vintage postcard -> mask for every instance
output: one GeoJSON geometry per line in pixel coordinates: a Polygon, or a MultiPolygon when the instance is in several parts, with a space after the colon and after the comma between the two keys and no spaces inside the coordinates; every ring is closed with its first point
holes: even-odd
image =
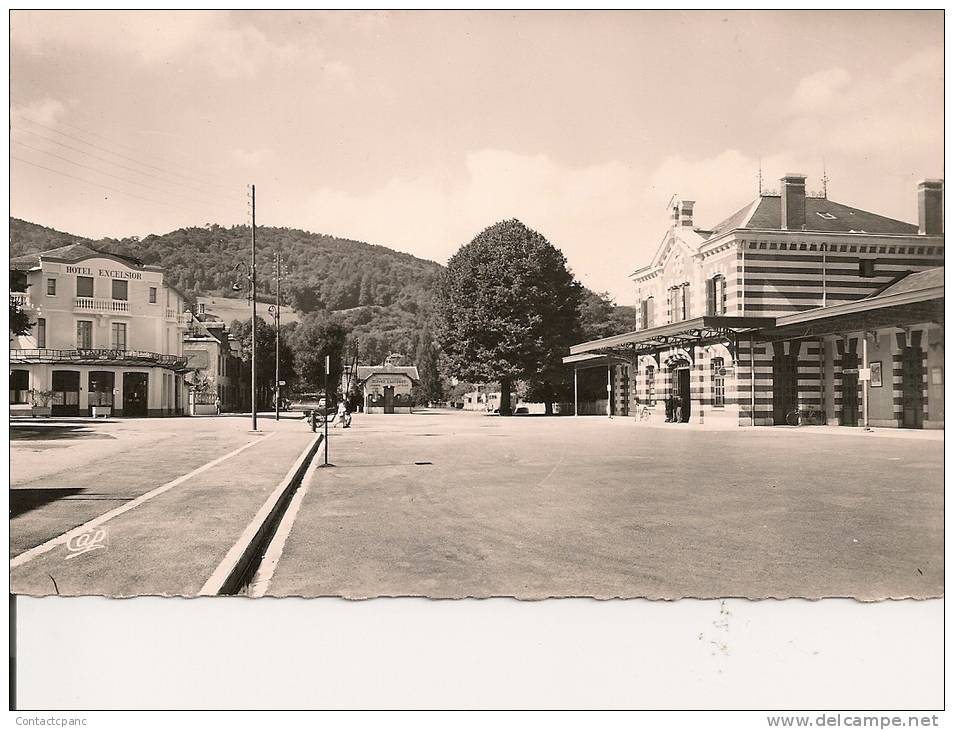
{"type": "Polygon", "coordinates": [[[943,11],[532,12],[474,11],[22,11],[10,15],[10,573],[13,593],[26,595],[514,598],[933,598],[943,596],[944,259],[943,11]]]}

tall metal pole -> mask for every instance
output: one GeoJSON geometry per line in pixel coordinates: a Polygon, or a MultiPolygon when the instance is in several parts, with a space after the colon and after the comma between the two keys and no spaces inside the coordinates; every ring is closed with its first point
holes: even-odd
{"type": "Polygon", "coordinates": [[[255,184],[251,185],[252,247],[251,282],[252,304],[252,327],[251,331],[252,341],[251,386],[252,430],[257,432],[256,385],[256,322],[257,318],[256,301],[257,296],[256,285],[256,234],[255,211],[255,184]]]}
{"type": "Polygon", "coordinates": [[[328,466],[328,410],[330,403],[328,387],[328,372],[330,368],[330,355],[326,354],[325,361],[324,386],[324,400],[325,404],[324,423],[324,466],[328,466]]]}
{"type": "MultiPolygon", "coordinates": [[[[869,380],[866,378],[863,382],[862,400],[864,429],[869,431],[869,416],[868,409],[869,387],[869,380]]],[[[869,366],[868,359],[867,334],[866,328],[862,333],[862,368],[867,370],[869,366]]]]}
{"type": "Polygon", "coordinates": [[[277,264],[276,269],[276,331],[275,360],[275,417],[276,421],[280,419],[280,382],[279,359],[280,327],[280,289],[281,267],[281,256],[280,252],[276,254],[276,260],[277,264]]]}

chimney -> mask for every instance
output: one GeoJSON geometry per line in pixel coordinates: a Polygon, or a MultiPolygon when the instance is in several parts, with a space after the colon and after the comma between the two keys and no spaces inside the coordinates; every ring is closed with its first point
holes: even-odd
{"type": "Polygon", "coordinates": [[[926,179],[919,182],[918,191],[919,235],[943,235],[943,179],[926,179]]]}
{"type": "Polygon", "coordinates": [[[693,223],[693,211],[694,201],[680,201],[680,226],[692,227],[693,223]]]}
{"type": "Polygon", "coordinates": [[[805,184],[806,176],[798,173],[788,173],[780,179],[781,185],[781,229],[786,230],[802,230],[806,224],[805,209],[805,184]]]}
{"type": "Polygon", "coordinates": [[[673,228],[683,226],[692,227],[693,223],[693,211],[694,201],[682,200],[677,200],[672,207],[672,224],[673,228]]]}

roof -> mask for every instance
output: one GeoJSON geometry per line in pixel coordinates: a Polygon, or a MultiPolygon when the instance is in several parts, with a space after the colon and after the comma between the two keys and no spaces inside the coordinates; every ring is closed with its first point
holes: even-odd
{"type": "Polygon", "coordinates": [[[98,250],[82,243],[76,243],[61,247],[24,255],[11,259],[10,264],[12,270],[26,270],[40,266],[41,259],[50,259],[72,263],[95,257],[104,257],[113,258],[139,268],[143,268],[143,263],[135,258],[98,250]]]}
{"type": "Polygon", "coordinates": [[[944,286],[944,266],[929,269],[919,272],[909,274],[898,281],[893,283],[871,298],[921,290],[944,286]]]}
{"type": "Polygon", "coordinates": [[[357,378],[358,382],[363,382],[373,375],[404,375],[417,382],[420,378],[416,366],[365,366],[359,365],[357,368],[357,378]]]}
{"type": "MultiPolygon", "coordinates": [[[[918,235],[918,226],[833,201],[826,198],[805,197],[806,210],[804,230],[818,232],[860,232],[876,234],[918,235]]],[[[781,197],[777,195],[762,195],[712,228],[710,239],[734,229],[756,229],[781,230],[781,197]]]]}

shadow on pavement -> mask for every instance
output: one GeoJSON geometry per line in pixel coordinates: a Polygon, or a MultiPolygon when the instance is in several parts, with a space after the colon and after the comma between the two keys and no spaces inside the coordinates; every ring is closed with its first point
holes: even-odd
{"type": "Polygon", "coordinates": [[[82,424],[72,425],[44,425],[34,424],[27,425],[11,424],[10,435],[11,441],[24,440],[46,440],[87,438],[92,439],[115,439],[114,436],[95,431],[82,424]]]}
{"type": "Polygon", "coordinates": [[[43,488],[41,489],[10,489],[10,515],[11,519],[63,498],[84,492],[82,488],[43,488]]]}

